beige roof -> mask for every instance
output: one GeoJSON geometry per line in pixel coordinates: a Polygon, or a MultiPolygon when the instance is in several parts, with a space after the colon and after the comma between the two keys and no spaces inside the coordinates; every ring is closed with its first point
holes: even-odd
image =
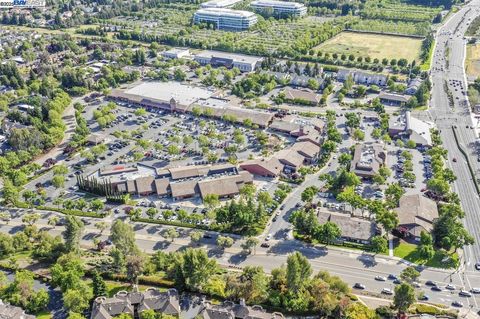
{"type": "Polygon", "coordinates": [[[241,171],[238,175],[228,176],[223,177],[215,179],[200,181],[198,184],[202,198],[209,194],[215,194],[220,197],[233,195],[238,194],[241,187],[246,183],[251,183],[253,180],[253,176],[249,172],[245,171],[241,171]]]}
{"type": "Polygon", "coordinates": [[[247,161],[240,164],[241,168],[251,172],[251,171],[255,171],[255,167],[259,167],[260,169],[269,172],[271,176],[272,175],[276,176],[280,174],[280,173],[283,169],[283,165],[278,159],[278,158],[273,157],[269,159],[256,159],[247,161]]]}
{"type": "Polygon", "coordinates": [[[317,104],[320,102],[321,96],[318,94],[314,92],[307,90],[302,90],[287,88],[284,93],[285,93],[286,98],[292,100],[296,99],[300,99],[308,101],[312,103],[313,104],[317,104]]]}
{"type": "MultiPolygon", "coordinates": [[[[400,198],[399,207],[394,210],[398,213],[399,225],[418,225],[426,231],[429,232],[433,229],[433,223],[439,216],[436,202],[420,194],[415,194],[411,195],[405,195],[400,198]]],[[[419,233],[413,235],[419,236],[419,233]]]]}
{"type": "Polygon", "coordinates": [[[312,158],[316,157],[319,153],[320,151],[320,147],[310,141],[300,141],[302,142],[295,143],[291,148],[291,150],[294,150],[301,154],[301,155],[305,157],[312,158]]]}
{"type": "Polygon", "coordinates": [[[352,217],[348,214],[332,213],[333,212],[320,211],[318,214],[319,223],[323,224],[329,221],[335,224],[340,228],[341,232],[341,237],[348,238],[365,241],[369,241],[376,234],[377,228],[375,223],[371,221],[363,219],[352,217]]]}
{"type": "Polygon", "coordinates": [[[169,188],[170,182],[168,178],[158,178],[160,179],[155,179],[154,184],[155,182],[155,187],[157,195],[167,195],[169,192],[169,188]]]}
{"type": "Polygon", "coordinates": [[[302,155],[295,150],[294,150],[290,148],[290,149],[281,150],[274,155],[281,163],[297,168],[302,166],[305,159],[302,155]]]}
{"type": "Polygon", "coordinates": [[[183,197],[194,196],[196,193],[195,188],[196,190],[197,182],[196,180],[190,180],[192,181],[188,181],[171,183],[170,186],[173,198],[174,197],[183,197]]]}
{"type": "Polygon", "coordinates": [[[171,174],[172,179],[174,179],[174,180],[187,178],[196,177],[207,174],[208,170],[205,171],[206,166],[184,166],[186,167],[170,168],[169,170],[171,174]]]}
{"type": "Polygon", "coordinates": [[[136,190],[138,194],[146,193],[150,193],[154,191],[153,189],[153,185],[154,177],[152,176],[142,176],[144,177],[139,177],[135,179],[136,190]]]}
{"type": "Polygon", "coordinates": [[[377,174],[380,168],[385,162],[386,158],[386,154],[383,148],[380,144],[365,143],[363,144],[358,144],[355,146],[355,150],[351,165],[351,171],[360,176],[367,177],[372,177],[377,174]]]}

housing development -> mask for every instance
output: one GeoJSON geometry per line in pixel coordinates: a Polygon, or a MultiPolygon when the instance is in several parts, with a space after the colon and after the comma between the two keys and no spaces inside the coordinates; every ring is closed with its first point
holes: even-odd
{"type": "Polygon", "coordinates": [[[271,319],[294,318],[365,319],[414,318],[480,318],[480,1],[368,0],[358,1],[194,0],[175,1],[33,1],[5,3],[0,11],[0,319],[194,319],[271,319]]]}

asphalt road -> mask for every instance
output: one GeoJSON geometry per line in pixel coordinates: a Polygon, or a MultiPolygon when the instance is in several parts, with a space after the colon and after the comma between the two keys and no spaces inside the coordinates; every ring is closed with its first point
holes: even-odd
{"type": "MultiPolygon", "coordinates": [[[[366,286],[366,292],[357,291],[358,294],[367,293],[374,296],[380,296],[381,289],[386,288],[393,289],[395,285],[391,280],[383,281],[374,280],[377,275],[387,277],[390,273],[398,276],[407,265],[398,259],[382,255],[374,255],[358,251],[354,251],[336,248],[318,246],[314,247],[292,239],[272,240],[270,248],[257,247],[253,255],[247,255],[241,248],[242,240],[237,238],[234,245],[223,252],[215,243],[216,234],[211,232],[212,238],[204,238],[197,247],[191,243],[189,236],[191,229],[178,229],[180,236],[172,242],[161,235],[170,226],[141,223],[132,223],[138,244],[141,250],[147,253],[152,253],[158,250],[169,251],[181,250],[189,246],[196,247],[206,250],[211,258],[215,258],[219,264],[227,268],[242,267],[248,265],[258,265],[269,271],[285,263],[289,254],[298,251],[305,255],[309,260],[315,272],[326,270],[332,274],[337,275],[350,285],[359,282],[366,286]]],[[[465,281],[462,272],[432,269],[424,269],[421,273],[420,281],[433,280],[444,286],[451,282],[458,288],[454,291],[433,292],[424,283],[418,292],[422,291],[430,297],[430,302],[450,305],[453,300],[463,301],[466,306],[469,302],[477,308],[480,295],[469,298],[459,297],[458,292],[461,287],[468,289],[472,288],[470,282],[465,281]]],[[[110,233],[107,229],[102,235],[94,225],[99,219],[87,218],[82,218],[86,224],[81,244],[86,247],[93,247],[93,238],[106,239],[110,233]]],[[[21,220],[22,212],[18,210],[12,213],[13,218],[8,224],[0,223],[0,231],[13,234],[23,228],[21,220]]],[[[64,230],[63,226],[52,227],[48,225],[48,218],[57,213],[39,212],[42,218],[34,224],[39,228],[47,230],[53,235],[60,235],[64,230]]],[[[480,274],[474,274],[468,278],[472,282],[480,283],[480,274]]],[[[112,215],[103,220],[108,222],[114,220],[112,215]]]]}
{"type": "Polygon", "coordinates": [[[471,246],[465,247],[464,262],[467,276],[474,275],[474,263],[480,260],[480,216],[477,211],[480,206],[480,200],[477,193],[466,161],[456,143],[452,127],[456,127],[457,134],[459,142],[467,154],[474,170],[478,171],[480,167],[477,158],[475,145],[477,137],[471,115],[467,97],[467,86],[464,67],[466,40],[463,35],[472,19],[480,14],[480,0],[473,0],[454,15],[437,31],[436,46],[432,62],[431,78],[433,84],[430,115],[440,130],[442,139],[445,147],[449,152],[449,164],[458,178],[453,187],[460,197],[463,208],[466,214],[464,222],[470,233],[474,236],[476,243],[471,246]],[[447,91],[451,94],[452,100],[450,103],[447,91]]]}

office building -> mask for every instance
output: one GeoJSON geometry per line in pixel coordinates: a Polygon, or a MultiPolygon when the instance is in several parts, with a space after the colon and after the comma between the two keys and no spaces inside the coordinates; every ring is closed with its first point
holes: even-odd
{"type": "Polygon", "coordinates": [[[261,63],[263,59],[262,57],[245,55],[239,54],[228,53],[216,51],[204,51],[194,56],[194,60],[197,61],[200,65],[205,65],[209,64],[215,67],[222,67],[230,68],[237,67],[240,71],[245,72],[250,72],[255,70],[261,63]]]}
{"type": "Polygon", "coordinates": [[[248,29],[257,23],[257,18],[255,14],[251,12],[247,11],[235,10],[224,8],[207,8],[203,9],[196,11],[193,18],[194,24],[206,23],[207,24],[214,24],[216,28],[221,30],[238,31],[242,31],[248,29]]]}
{"type": "Polygon", "coordinates": [[[200,4],[200,7],[203,8],[229,8],[233,6],[237,3],[241,2],[243,0],[211,0],[200,4]]]}
{"type": "Polygon", "coordinates": [[[294,2],[281,1],[271,0],[258,0],[251,2],[250,6],[257,12],[261,14],[265,14],[270,16],[281,17],[298,17],[306,15],[307,11],[307,7],[303,4],[294,2]]]}

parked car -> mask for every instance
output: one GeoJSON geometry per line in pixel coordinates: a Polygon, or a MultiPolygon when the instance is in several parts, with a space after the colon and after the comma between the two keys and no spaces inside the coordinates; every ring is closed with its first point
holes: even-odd
{"type": "Polygon", "coordinates": [[[463,303],[459,301],[453,301],[452,304],[452,306],[460,308],[463,307],[463,303]]]}

